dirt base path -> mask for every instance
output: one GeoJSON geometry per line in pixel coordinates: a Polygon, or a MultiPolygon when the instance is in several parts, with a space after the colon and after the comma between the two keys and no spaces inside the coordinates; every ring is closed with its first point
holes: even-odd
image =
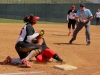
{"type": "Polygon", "coordinates": [[[34,26],[35,30],[39,31],[40,30],[44,29],[45,30],[45,34],[44,37],[46,41],[48,46],[53,50],[58,53],[59,56],[65,60],[67,64],[72,65],[78,67],[78,69],[77,70],[65,71],[60,70],[53,67],[55,65],[60,63],[53,62],[43,63],[39,64],[35,63],[35,61],[34,57],[30,63],[32,66],[32,68],[24,68],[19,65],[2,65],[3,60],[9,55],[10,56],[13,58],[17,58],[19,57],[16,51],[15,50],[14,46],[16,42],[20,31],[24,24],[18,24],[12,23],[14,24],[8,23],[0,23],[0,65],[0,75],[15,75],[13,74],[19,75],[23,75],[21,74],[28,75],[33,75],[31,74],[38,75],[100,75],[100,26],[91,26],[90,30],[91,34],[91,44],[90,46],[86,46],[85,32],[85,28],[84,28],[79,32],[77,36],[77,40],[74,41],[72,45],[68,44],[68,43],[72,36],[67,36],[68,32],[67,25],[63,24],[65,25],[46,24],[38,24],[34,26]]]}

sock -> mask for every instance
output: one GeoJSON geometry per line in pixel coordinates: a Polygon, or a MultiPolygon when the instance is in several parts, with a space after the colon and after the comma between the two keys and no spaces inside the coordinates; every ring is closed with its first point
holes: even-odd
{"type": "Polygon", "coordinates": [[[72,30],[72,36],[73,34],[75,29],[72,30]]]}
{"type": "Polygon", "coordinates": [[[21,64],[22,62],[20,58],[12,58],[11,63],[17,63],[21,64]]]}
{"type": "Polygon", "coordinates": [[[26,60],[29,60],[33,57],[37,56],[41,51],[38,49],[34,50],[32,50],[26,58],[26,60]]]}
{"type": "Polygon", "coordinates": [[[58,61],[62,61],[62,59],[56,54],[54,54],[53,57],[55,59],[58,61]]]}
{"type": "Polygon", "coordinates": [[[69,34],[71,31],[71,29],[69,29],[69,34]]]}

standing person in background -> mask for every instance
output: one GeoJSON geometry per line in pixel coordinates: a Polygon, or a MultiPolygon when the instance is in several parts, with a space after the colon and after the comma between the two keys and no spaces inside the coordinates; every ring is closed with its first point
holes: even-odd
{"type": "Polygon", "coordinates": [[[73,34],[73,36],[69,42],[70,44],[75,40],[76,40],[77,33],[78,33],[84,26],[86,30],[85,35],[86,33],[86,39],[87,45],[90,45],[90,21],[93,17],[92,13],[91,12],[89,9],[85,8],[85,4],[80,4],[80,10],[77,11],[76,15],[75,20],[78,20],[79,18],[79,22],[73,34]]]}
{"type": "Polygon", "coordinates": [[[68,37],[71,33],[73,36],[73,34],[75,27],[76,22],[75,18],[77,10],[75,9],[75,5],[72,5],[70,10],[68,11],[67,16],[68,30],[69,28],[68,37]],[[72,31],[71,28],[71,24],[72,26],[72,31]]]}
{"type": "Polygon", "coordinates": [[[96,25],[98,25],[99,27],[100,23],[100,10],[99,8],[97,12],[96,12],[94,17],[96,17],[96,25]]]}

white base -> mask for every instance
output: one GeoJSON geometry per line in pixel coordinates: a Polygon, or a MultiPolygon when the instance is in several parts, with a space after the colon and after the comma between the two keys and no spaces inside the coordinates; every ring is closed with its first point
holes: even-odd
{"type": "Polygon", "coordinates": [[[55,65],[54,68],[57,68],[63,70],[72,70],[79,69],[77,67],[66,64],[62,64],[64,65],[55,65]]]}

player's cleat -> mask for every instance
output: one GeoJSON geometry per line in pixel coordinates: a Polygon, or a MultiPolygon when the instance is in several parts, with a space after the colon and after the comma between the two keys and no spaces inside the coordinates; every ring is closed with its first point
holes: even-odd
{"type": "Polygon", "coordinates": [[[62,60],[61,64],[66,64],[66,61],[62,60]]]}
{"type": "Polygon", "coordinates": [[[31,68],[31,64],[30,66],[29,61],[24,58],[23,60],[22,58],[22,61],[27,68],[31,68]]]}
{"type": "Polygon", "coordinates": [[[9,56],[7,57],[6,58],[3,63],[3,65],[10,64],[11,62],[11,57],[9,56]]]}
{"type": "Polygon", "coordinates": [[[72,44],[73,40],[74,41],[73,37],[69,42],[69,44],[72,44]]]}
{"type": "Polygon", "coordinates": [[[68,34],[68,37],[71,33],[70,31],[68,34]]]}
{"type": "Polygon", "coordinates": [[[88,42],[87,45],[88,47],[90,44],[90,42],[88,42]]]}
{"type": "Polygon", "coordinates": [[[60,62],[61,64],[65,64],[67,63],[63,60],[59,60],[61,61],[57,61],[60,62]]]}

